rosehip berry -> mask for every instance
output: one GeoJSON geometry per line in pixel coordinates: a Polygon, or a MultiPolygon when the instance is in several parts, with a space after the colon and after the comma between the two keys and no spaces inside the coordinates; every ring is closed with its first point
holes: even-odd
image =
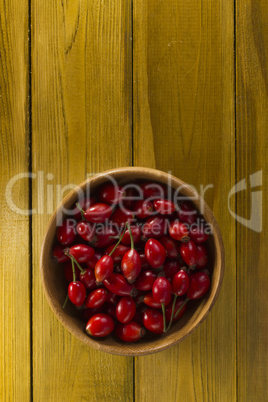
{"type": "Polygon", "coordinates": [[[197,220],[198,214],[198,212],[194,206],[190,201],[184,200],[186,201],[182,201],[179,207],[178,216],[180,221],[189,225],[190,225],[194,224],[197,220]]]}
{"type": "Polygon", "coordinates": [[[190,233],[189,234],[192,240],[196,243],[202,243],[206,241],[209,237],[210,236],[206,233],[205,228],[199,227],[200,226],[195,226],[190,229],[190,233]]]}
{"type": "Polygon", "coordinates": [[[84,215],[85,219],[93,223],[102,223],[112,215],[112,209],[110,205],[103,203],[97,203],[85,210],[84,215]]]}
{"type": "Polygon", "coordinates": [[[67,249],[68,254],[75,258],[75,260],[79,263],[85,263],[93,258],[94,254],[95,254],[95,250],[91,247],[87,245],[83,244],[79,244],[73,246],[68,249],[67,249]]]}
{"type": "Polygon", "coordinates": [[[143,303],[147,305],[147,306],[152,308],[161,309],[162,306],[160,302],[159,304],[154,298],[152,292],[150,292],[142,297],[143,299],[143,303]]]}
{"type": "Polygon", "coordinates": [[[145,200],[140,200],[136,202],[135,207],[135,214],[138,219],[145,219],[152,215],[153,211],[154,211],[153,204],[151,201],[145,200]]]}
{"type": "Polygon", "coordinates": [[[143,321],[144,327],[153,333],[158,334],[162,334],[164,331],[163,316],[161,312],[159,310],[147,308],[143,316],[143,321]]]}
{"type": "Polygon", "coordinates": [[[206,272],[200,271],[199,271],[190,275],[190,283],[189,288],[187,292],[187,298],[190,299],[197,299],[203,297],[208,291],[210,287],[210,279],[206,272]]]}
{"type": "MultiPolygon", "coordinates": [[[[136,188],[124,186],[125,194],[125,196],[122,202],[123,207],[129,210],[134,210],[135,208],[136,201],[141,199],[141,195],[139,195],[139,193],[136,188]]],[[[134,186],[136,186],[135,184],[134,186]]]]}
{"type": "Polygon", "coordinates": [[[96,263],[94,272],[97,284],[98,284],[102,283],[104,279],[108,278],[112,273],[114,269],[114,262],[112,257],[108,255],[105,255],[96,263]]]}
{"type": "Polygon", "coordinates": [[[174,276],[183,266],[178,260],[173,260],[171,261],[167,261],[164,263],[163,270],[166,278],[171,282],[174,276]]]}
{"type": "Polygon", "coordinates": [[[169,236],[167,235],[163,235],[159,240],[166,250],[167,254],[167,258],[173,259],[177,259],[179,256],[180,255],[179,250],[179,243],[173,239],[169,236]]]}
{"type": "Polygon", "coordinates": [[[77,233],[85,240],[89,242],[90,242],[93,240],[95,231],[95,227],[91,225],[88,221],[81,221],[77,223],[76,228],[77,233]]]}
{"type": "Polygon", "coordinates": [[[103,285],[110,291],[115,294],[119,296],[131,295],[135,294],[135,291],[132,285],[127,282],[122,274],[112,273],[109,277],[103,281],[103,285]]]}
{"type": "Polygon", "coordinates": [[[206,266],[208,262],[208,252],[206,248],[203,244],[197,244],[196,247],[197,252],[196,259],[196,267],[197,269],[201,269],[205,267],[207,267],[206,266]]]}
{"type": "Polygon", "coordinates": [[[185,262],[187,264],[191,267],[196,265],[197,256],[197,252],[195,243],[191,240],[187,243],[181,243],[180,248],[180,252],[181,256],[185,262]]]}
{"type": "Polygon", "coordinates": [[[143,235],[146,238],[158,238],[165,234],[165,227],[166,226],[164,218],[157,216],[152,216],[146,221],[142,229],[143,235]]]}
{"type": "Polygon", "coordinates": [[[92,289],[96,288],[95,278],[94,271],[91,269],[89,268],[84,270],[84,273],[80,272],[79,273],[79,278],[80,280],[84,285],[86,289],[92,289]]]}
{"type": "Polygon", "coordinates": [[[131,242],[131,250],[125,253],[121,263],[121,269],[123,274],[129,283],[133,283],[137,278],[141,271],[141,262],[139,254],[134,248],[134,243],[132,233],[129,225],[127,222],[127,227],[129,231],[131,242]]]}
{"type": "Polygon", "coordinates": [[[106,289],[102,288],[100,288],[93,290],[87,297],[85,303],[86,308],[97,308],[101,306],[106,302],[107,298],[107,293],[106,289]]]}
{"type": "Polygon", "coordinates": [[[167,188],[162,184],[154,182],[145,182],[141,184],[140,187],[143,193],[144,199],[149,198],[153,199],[158,198],[165,198],[165,197],[167,193],[167,188]]]}
{"type": "MultiPolygon", "coordinates": [[[[141,227],[139,226],[130,226],[131,232],[133,238],[133,242],[136,243],[137,243],[140,241],[141,237],[141,227]]],[[[131,244],[131,240],[129,231],[128,228],[125,232],[124,236],[122,238],[121,242],[125,245],[129,245],[131,244]]]]}
{"type": "Polygon", "coordinates": [[[119,226],[122,226],[126,224],[126,222],[132,222],[135,216],[134,215],[133,211],[129,210],[125,208],[123,209],[119,208],[117,209],[116,209],[111,217],[111,222],[119,226]]]}
{"type": "Polygon", "coordinates": [[[170,282],[164,277],[158,277],[154,282],[152,289],[152,293],[154,298],[158,303],[162,304],[166,305],[170,304],[172,291],[170,282]]]}
{"type": "Polygon", "coordinates": [[[150,270],[143,270],[139,275],[136,280],[134,284],[134,286],[137,290],[142,291],[147,291],[151,290],[154,282],[156,278],[156,274],[150,270]]]}
{"type": "Polygon", "coordinates": [[[185,270],[181,270],[175,274],[172,280],[172,292],[177,296],[183,296],[188,291],[190,280],[189,281],[189,276],[185,270]]]}
{"type": "Polygon", "coordinates": [[[136,305],[132,297],[128,296],[123,296],[120,300],[116,306],[116,316],[119,322],[125,324],[131,321],[133,318],[136,312],[136,305]]]}
{"type": "Polygon", "coordinates": [[[74,242],[74,241],[76,237],[76,231],[75,227],[76,225],[76,221],[73,219],[66,219],[62,224],[62,225],[57,228],[57,238],[60,243],[65,245],[69,245],[74,242]]]}
{"type": "Polygon", "coordinates": [[[174,239],[180,241],[185,242],[189,241],[189,231],[186,225],[178,220],[176,220],[170,223],[169,231],[169,235],[174,239]]]}
{"type": "Polygon", "coordinates": [[[117,324],[115,331],[116,336],[121,340],[125,342],[136,342],[140,340],[145,334],[146,332],[144,328],[138,323],[134,321],[132,321],[126,324],[117,324]]]}
{"type": "Polygon", "coordinates": [[[159,241],[155,239],[150,239],[146,242],[145,247],[145,255],[149,263],[152,268],[158,268],[164,264],[166,257],[166,251],[165,249],[159,241]]]}
{"type": "Polygon", "coordinates": [[[141,263],[139,254],[135,249],[131,249],[126,253],[125,254],[122,260],[121,265],[121,269],[123,273],[123,274],[129,283],[134,283],[141,271],[141,263]]]}
{"type": "Polygon", "coordinates": [[[114,327],[114,322],[112,318],[108,315],[103,313],[98,313],[100,314],[96,314],[90,318],[86,326],[86,331],[88,335],[91,335],[97,337],[105,337],[107,336],[113,331],[114,327]]]}
{"type": "Polygon", "coordinates": [[[163,215],[168,215],[172,214],[175,210],[175,205],[172,201],[163,199],[158,199],[153,202],[154,209],[160,214],[163,215]]]}
{"type": "Polygon", "coordinates": [[[68,290],[68,296],[71,302],[78,307],[82,306],[85,300],[86,296],[86,292],[85,287],[82,282],[78,281],[73,281],[69,283],[68,290]]]}
{"type": "Polygon", "coordinates": [[[56,244],[56,245],[53,250],[52,255],[55,260],[59,263],[63,263],[69,260],[69,258],[65,253],[65,249],[66,247],[60,244],[56,244]]]}
{"type": "Polygon", "coordinates": [[[126,194],[125,193],[122,187],[117,185],[118,184],[110,183],[105,183],[101,188],[99,192],[99,197],[101,202],[111,204],[117,204],[121,201],[122,201],[126,194]]]}

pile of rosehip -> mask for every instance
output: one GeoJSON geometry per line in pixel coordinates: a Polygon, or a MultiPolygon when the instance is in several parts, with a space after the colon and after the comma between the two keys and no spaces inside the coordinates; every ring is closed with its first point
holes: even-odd
{"type": "Polygon", "coordinates": [[[207,225],[203,218],[190,200],[182,196],[179,203],[175,203],[172,197],[174,190],[167,197],[168,187],[156,182],[129,183],[124,187],[107,181],[96,191],[94,196],[86,196],[75,205],[57,229],[57,241],[53,250],[53,256],[58,263],[63,263],[64,275],[69,287],[63,307],[70,301],[76,308],[77,313],[86,323],[86,331],[88,335],[100,338],[105,337],[112,333],[119,339],[126,342],[134,342],[139,340],[146,334],[162,334],[167,332],[173,323],[180,319],[185,312],[189,300],[201,299],[210,289],[210,279],[208,269],[208,250],[206,242],[209,237],[207,225]]]}

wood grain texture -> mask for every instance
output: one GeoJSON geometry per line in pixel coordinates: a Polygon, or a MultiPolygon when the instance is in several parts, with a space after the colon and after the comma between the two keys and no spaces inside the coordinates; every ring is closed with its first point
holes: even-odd
{"type": "MultiPolygon", "coordinates": [[[[115,0],[70,1],[54,2],[32,1],[33,41],[32,47],[33,85],[33,170],[44,172],[45,193],[44,198],[44,213],[35,216],[33,224],[33,247],[34,265],[33,288],[33,399],[40,401],[74,401],[78,400],[93,401],[131,401],[133,396],[133,358],[118,357],[99,352],[87,347],[70,335],[57,320],[48,306],[42,289],[39,270],[40,247],[49,217],[57,203],[57,184],[62,186],[83,181],[87,175],[113,167],[131,164],[131,74],[132,70],[131,49],[131,1],[115,0]],[[51,196],[47,188],[47,184],[53,185],[51,196]],[[48,180],[46,174],[53,174],[48,180]]],[[[35,205],[38,200],[38,182],[33,187],[33,201],[35,205]]]]}
{"type": "MultiPolygon", "coordinates": [[[[236,319],[236,282],[235,223],[228,211],[227,203],[229,191],[235,181],[234,95],[233,20],[233,1],[196,1],[178,2],[174,0],[167,2],[133,0],[134,10],[133,33],[134,40],[133,59],[133,88],[134,164],[154,167],[167,171],[171,170],[174,175],[195,186],[200,193],[200,185],[212,184],[213,188],[206,192],[205,199],[213,210],[222,231],[226,254],[226,271],[220,296],[210,315],[197,331],[179,346],[152,356],[135,358],[135,393],[138,401],[232,401],[236,401],[236,329],[234,324],[236,319]]],[[[234,200],[230,204],[234,209],[234,200]]]]}
{"type": "Polygon", "coordinates": [[[31,391],[30,384],[30,287],[29,234],[29,216],[19,213],[19,209],[27,210],[29,203],[29,185],[27,177],[16,180],[9,182],[15,176],[28,171],[28,67],[28,2],[23,0],[19,2],[11,1],[1,1],[0,6],[0,128],[1,132],[0,153],[0,189],[1,193],[0,202],[1,217],[0,222],[1,231],[0,244],[1,251],[0,255],[1,275],[0,298],[1,307],[0,322],[1,331],[0,342],[0,401],[30,400],[31,391]],[[10,197],[14,204],[10,204],[10,197]],[[8,199],[5,195],[7,189],[8,199]]]}
{"type": "Polygon", "coordinates": [[[267,161],[268,140],[267,136],[268,126],[268,15],[268,5],[266,1],[243,1],[237,0],[236,29],[236,49],[237,59],[236,70],[237,84],[236,88],[237,106],[237,182],[245,179],[246,189],[237,194],[237,214],[248,220],[252,218],[256,228],[237,223],[237,267],[238,271],[237,282],[237,321],[238,335],[237,339],[238,375],[238,401],[267,401],[268,343],[268,314],[267,295],[268,279],[266,267],[268,255],[267,248],[267,225],[268,221],[267,208],[265,202],[268,196],[267,161]]]}

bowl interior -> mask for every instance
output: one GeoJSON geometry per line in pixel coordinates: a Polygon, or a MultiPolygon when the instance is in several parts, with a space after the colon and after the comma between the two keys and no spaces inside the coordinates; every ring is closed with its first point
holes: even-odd
{"type": "Polygon", "coordinates": [[[192,332],[208,313],[212,307],[218,294],[223,275],[224,263],[224,250],[221,235],[216,221],[210,209],[198,194],[191,187],[175,177],[163,172],[152,169],[142,168],[121,168],[100,174],[89,179],[67,195],[50,220],[43,244],[41,259],[41,272],[44,289],[50,305],[56,316],[69,331],[87,345],[110,353],[122,355],[142,355],[156,352],[164,349],[179,342],[192,332]],[[189,302],[186,312],[180,320],[171,327],[168,333],[161,336],[146,336],[137,343],[123,343],[111,336],[103,339],[94,339],[85,334],[85,323],[76,317],[77,309],[69,302],[64,311],[61,307],[65,299],[67,288],[61,264],[56,263],[52,258],[52,252],[56,239],[56,230],[57,220],[64,208],[69,209],[74,205],[78,197],[78,191],[85,191],[89,186],[91,195],[103,183],[107,180],[107,174],[111,175],[119,184],[123,184],[140,180],[149,180],[170,185],[174,189],[180,189],[180,194],[189,197],[199,210],[201,210],[206,221],[211,225],[212,233],[208,241],[209,257],[209,269],[211,273],[211,289],[204,299],[189,302]]]}

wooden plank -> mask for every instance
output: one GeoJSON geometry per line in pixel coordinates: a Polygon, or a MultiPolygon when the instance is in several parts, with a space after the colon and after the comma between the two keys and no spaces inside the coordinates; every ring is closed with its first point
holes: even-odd
{"type": "MultiPolygon", "coordinates": [[[[134,84],[133,88],[134,110],[133,118],[134,134],[134,164],[149,166],[168,171],[200,189],[200,185],[214,185],[205,193],[205,199],[211,207],[219,223],[224,239],[226,254],[226,271],[220,296],[210,315],[197,331],[179,345],[158,354],[135,359],[135,389],[137,401],[232,401],[236,400],[236,287],[235,222],[228,210],[228,194],[235,181],[234,105],[233,12],[233,2],[229,0],[179,2],[175,0],[160,2],[134,0],[133,37],[134,41],[133,60],[134,84]]],[[[230,204],[234,209],[234,200],[230,204]]]]}
{"type": "MultiPolygon", "coordinates": [[[[131,2],[123,0],[102,0],[82,1],[77,0],[70,2],[53,2],[33,1],[32,9],[33,35],[32,54],[33,76],[33,171],[44,171],[44,211],[35,216],[33,224],[34,241],[33,245],[34,265],[33,288],[33,399],[40,401],[73,401],[78,400],[101,401],[131,401],[133,393],[133,359],[105,354],[85,346],[68,333],[52,314],[42,290],[39,272],[40,247],[49,216],[56,205],[57,184],[62,186],[72,183],[78,183],[85,179],[86,175],[113,167],[131,164],[131,74],[132,68],[131,35],[131,2]],[[47,184],[52,184],[53,196],[48,195],[47,184]]],[[[38,200],[38,182],[33,187],[34,203],[38,200]]]]}
{"type": "Polygon", "coordinates": [[[267,245],[267,229],[268,217],[265,201],[268,195],[267,188],[267,159],[268,141],[267,137],[268,125],[267,109],[268,109],[267,77],[268,61],[267,57],[268,47],[268,5],[266,1],[262,0],[254,2],[237,0],[236,30],[236,50],[237,58],[236,69],[237,85],[236,89],[237,107],[237,181],[245,180],[246,189],[237,194],[237,214],[241,217],[252,222],[237,223],[237,310],[238,348],[237,352],[238,362],[238,401],[263,401],[267,399],[268,345],[268,312],[267,297],[268,277],[266,271],[266,265],[268,256],[267,245]]]}
{"type": "Polygon", "coordinates": [[[0,298],[1,307],[0,324],[1,329],[0,344],[1,361],[0,366],[0,401],[6,401],[18,400],[25,401],[30,400],[31,391],[30,380],[31,357],[30,352],[30,288],[29,229],[29,216],[27,212],[29,204],[29,182],[27,178],[21,176],[28,171],[28,82],[29,75],[28,58],[28,2],[24,0],[18,2],[14,0],[0,2],[0,122],[1,132],[0,155],[0,189],[1,193],[0,204],[1,215],[0,226],[1,235],[0,242],[1,251],[0,255],[1,275],[0,298]],[[24,215],[20,210],[26,211],[24,215]]]}

